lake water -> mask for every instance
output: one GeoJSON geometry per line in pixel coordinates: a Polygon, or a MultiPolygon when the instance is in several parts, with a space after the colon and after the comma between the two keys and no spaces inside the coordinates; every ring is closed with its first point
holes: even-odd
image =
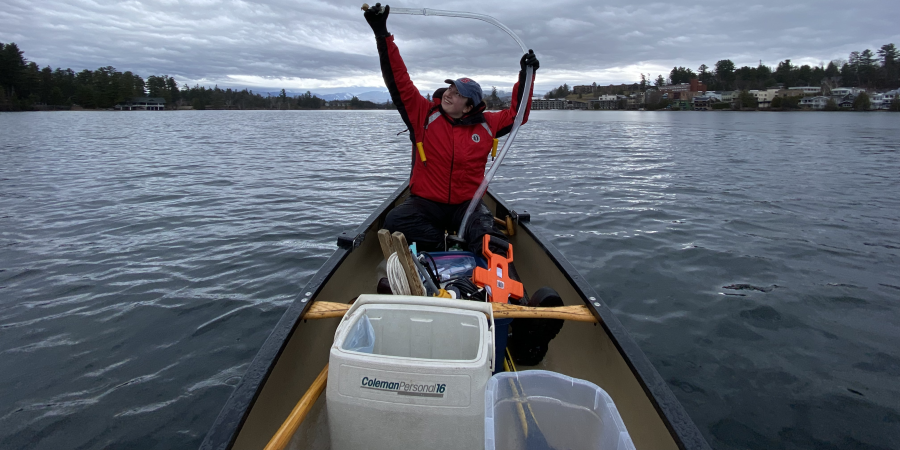
{"type": "MultiPolygon", "coordinates": [[[[0,449],[196,449],[248,364],[283,311],[334,249],[338,233],[357,227],[408,175],[409,142],[396,111],[180,111],[153,113],[72,112],[0,114],[0,449]]],[[[900,113],[581,112],[537,111],[523,130],[492,188],[518,209],[530,210],[533,224],[591,283],[631,333],[715,449],[881,449],[900,447],[900,113]]]]}

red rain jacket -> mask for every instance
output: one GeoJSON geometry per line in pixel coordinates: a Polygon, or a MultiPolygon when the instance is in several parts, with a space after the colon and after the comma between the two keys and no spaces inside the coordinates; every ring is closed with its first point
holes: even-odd
{"type": "MultiPolygon", "coordinates": [[[[491,150],[494,138],[508,134],[514,121],[518,105],[521,101],[520,85],[524,83],[524,72],[520,72],[519,81],[513,88],[512,103],[509,109],[496,112],[484,112],[484,103],[477,105],[471,112],[459,119],[453,119],[442,112],[440,96],[430,101],[422,96],[410,79],[407,70],[392,36],[384,38],[376,37],[383,76],[392,99],[409,130],[412,143],[413,163],[410,185],[411,194],[441,203],[456,204],[470,201],[484,177],[486,160],[491,150]],[[422,142],[427,163],[423,164],[416,148],[416,142],[422,142]]],[[[527,121],[530,111],[533,83],[529,92],[523,123],[527,121]]]]}

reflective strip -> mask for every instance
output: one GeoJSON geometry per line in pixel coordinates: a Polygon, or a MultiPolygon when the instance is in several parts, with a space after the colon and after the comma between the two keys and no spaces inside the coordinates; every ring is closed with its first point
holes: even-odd
{"type": "Polygon", "coordinates": [[[481,122],[482,126],[485,128],[489,135],[489,136],[493,137],[492,131],[486,122],[481,122]]]}
{"type": "Polygon", "coordinates": [[[435,120],[440,117],[440,111],[433,113],[428,119],[426,123],[424,128],[427,129],[428,126],[435,120]]]}

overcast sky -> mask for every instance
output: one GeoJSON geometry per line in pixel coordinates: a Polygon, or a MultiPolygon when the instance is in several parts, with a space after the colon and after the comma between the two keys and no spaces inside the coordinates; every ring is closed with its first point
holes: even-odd
{"type": "MultiPolygon", "coordinates": [[[[182,83],[266,89],[361,92],[370,88],[383,88],[374,39],[359,9],[363,1],[249,0],[0,0],[0,43],[16,42],[27,58],[40,64],[77,70],[111,65],[143,76],[168,74],[182,83]]],[[[817,64],[838,58],[846,59],[850,51],[878,48],[885,43],[900,44],[900,3],[896,0],[814,0],[725,2],[718,0],[662,3],[642,0],[501,1],[419,2],[411,0],[391,6],[441,9],[489,14],[513,29],[541,60],[536,90],[543,91],[563,84],[606,84],[638,81],[641,73],[667,74],[674,65],[696,68],[729,58],[738,65],[775,64],[788,57],[796,64],[817,64]]],[[[497,28],[483,22],[467,19],[391,14],[388,25],[418,87],[426,91],[439,87],[444,79],[467,75],[485,85],[508,89],[515,81],[521,51],[514,41],[497,28]]]]}

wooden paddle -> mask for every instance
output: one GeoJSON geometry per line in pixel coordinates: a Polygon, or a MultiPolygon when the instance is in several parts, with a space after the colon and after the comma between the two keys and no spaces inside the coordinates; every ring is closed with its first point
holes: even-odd
{"type": "Polygon", "coordinates": [[[328,363],[323,369],[306,392],[295,406],[290,414],[278,430],[269,441],[264,450],[283,450],[288,444],[320,395],[324,390],[327,382],[328,368],[328,363]]]}

